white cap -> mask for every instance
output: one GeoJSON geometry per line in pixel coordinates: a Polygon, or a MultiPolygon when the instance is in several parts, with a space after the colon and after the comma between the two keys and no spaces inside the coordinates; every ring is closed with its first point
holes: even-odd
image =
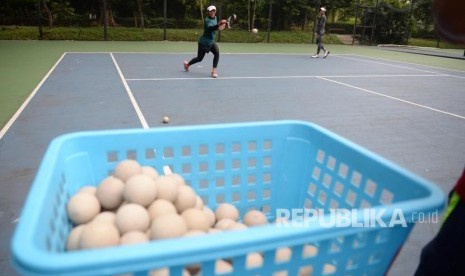
{"type": "Polygon", "coordinates": [[[208,7],[207,6],[207,11],[215,10],[216,12],[216,7],[212,5],[208,7]]]}
{"type": "Polygon", "coordinates": [[[326,8],[325,7],[321,7],[320,10],[326,12],[326,8]]]}

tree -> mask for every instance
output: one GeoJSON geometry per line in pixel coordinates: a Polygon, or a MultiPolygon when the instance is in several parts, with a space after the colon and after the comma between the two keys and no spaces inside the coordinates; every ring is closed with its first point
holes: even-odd
{"type": "Polygon", "coordinates": [[[431,26],[433,25],[432,10],[431,0],[414,0],[416,1],[412,1],[413,9],[413,15],[416,20],[420,21],[424,24],[424,28],[427,29],[431,26]]]}
{"type": "Polygon", "coordinates": [[[203,14],[204,10],[203,5],[204,7],[203,2],[203,0],[199,0],[200,16],[200,20],[203,20],[204,16],[203,14]]]}
{"type": "Polygon", "coordinates": [[[376,17],[376,23],[375,38],[376,42],[384,44],[405,44],[410,34],[411,22],[410,13],[408,8],[402,5],[398,7],[386,2],[383,2],[379,5],[376,17]]]}
{"type": "Polygon", "coordinates": [[[113,0],[99,0],[100,6],[100,19],[102,24],[104,24],[105,15],[107,20],[106,24],[109,26],[114,27],[118,26],[113,16],[112,4],[113,0]]]}
{"type": "Polygon", "coordinates": [[[256,16],[257,2],[260,0],[248,0],[248,5],[247,22],[247,26],[249,31],[254,28],[255,28],[255,20],[256,16]],[[252,6],[253,4],[253,8],[252,6]]]}
{"type": "Polygon", "coordinates": [[[328,21],[331,23],[337,23],[339,19],[341,12],[347,9],[351,9],[352,10],[354,5],[357,0],[330,0],[328,1],[322,1],[322,2],[321,6],[325,6],[327,8],[328,12],[328,21]]]}
{"type": "Polygon", "coordinates": [[[138,9],[138,13],[140,21],[140,28],[144,29],[145,28],[144,19],[143,6],[144,8],[144,0],[136,0],[138,9]]]}

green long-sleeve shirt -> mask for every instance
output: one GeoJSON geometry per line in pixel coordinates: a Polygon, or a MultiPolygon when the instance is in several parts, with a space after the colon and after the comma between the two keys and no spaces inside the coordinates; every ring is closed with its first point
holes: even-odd
{"type": "Polygon", "coordinates": [[[199,44],[209,46],[213,44],[215,40],[216,30],[218,30],[218,24],[217,19],[216,17],[212,18],[211,18],[207,16],[204,21],[204,31],[203,35],[199,38],[199,44]]]}

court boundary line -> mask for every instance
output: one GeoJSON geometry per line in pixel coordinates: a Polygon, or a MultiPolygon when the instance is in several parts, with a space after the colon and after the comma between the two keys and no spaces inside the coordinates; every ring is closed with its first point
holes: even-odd
{"type": "Polygon", "coordinates": [[[385,78],[386,77],[448,77],[448,75],[438,74],[428,74],[406,75],[402,74],[386,75],[354,75],[353,76],[347,75],[336,75],[332,76],[330,75],[326,76],[316,75],[309,75],[271,76],[249,76],[227,77],[221,77],[216,79],[211,77],[199,77],[197,78],[193,77],[189,77],[157,78],[129,78],[125,80],[127,81],[133,82],[140,81],[163,81],[186,80],[214,80],[218,81],[222,80],[226,80],[257,79],[279,79],[314,78],[360,78],[381,77],[385,78]]]}
{"type": "MultiPolygon", "coordinates": [[[[339,57],[343,57],[347,56],[368,58],[377,59],[385,61],[396,62],[412,65],[422,66],[437,69],[450,71],[462,73],[465,73],[465,72],[457,69],[453,69],[436,66],[422,64],[397,60],[393,59],[384,58],[369,56],[365,56],[358,54],[338,54],[334,53],[330,56],[339,57]]],[[[222,52],[221,55],[275,55],[308,56],[308,54],[304,53],[282,53],[272,52],[268,53],[260,52],[238,53],[230,52],[222,52]]],[[[112,51],[111,53],[118,54],[163,54],[163,55],[167,54],[171,55],[186,54],[197,54],[194,51],[190,52],[140,52],[112,51]]],[[[98,52],[97,51],[91,52],[86,52],[75,51],[66,53],[73,54],[107,54],[111,52],[106,51],[98,52]]]]}
{"type": "MultiPolygon", "coordinates": [[[[96,51],[83,52],[77,51],[67,52],[70,54],[107,54],[111,53],[116,54],[155,54],[170,55],[187,54],[191,55],[192,54],[196,55],[197,53],[196,51],[186,52],[185,51],[181,52],[149,52],[145,51],[137,52],[115,51],[100,51],[102,52],[96,51]]],[[[304,53],[286,53],[270,52],[268,53],[264,52],[222,52],[219,54],[224,55],[285,55],[300,56],[304,56],[308,57],[311,55],[304,53]]],[[[331,54],[331,56],[340,56],[353,55],[355,54],[331,54]]]]}
{"type": "MultiPolygon", "coordinates": [[[[123,74],[112,53],[143,54],[191,54],[191,52],[113,52],[104,51],[100,52],[64,52],[60,58],[56,62],[17,110],[0,131],[0,142],[5,135],[33,98],[58,65],[67,54],[110,54],[116,68],[136,112],[144,128],[149,128],[147,123],[127,82],[128,81],[172,80],[201,80],[205,79],[214,80],[210,77],[196,78],[165,78],[143,79],[125,79],[123,74]]],[[[465,73],[465,71],[434,66],[407,62],[376,57],[366,56],[355,54],[335,54],[334,56],[368,62],[378,63],[391,66],[431,73],[435,75],[404,75],[406,76],[419,77],[423,76],[427,77],[442,76],[461,78],[465,77],[413,68],[389,63],[383,63],[367,59],[372,59],[405,64],[421,66],[437,69],[456,72],[465,73]]],[[[418,104],[369,90],[328,79],[329,78],[346,78],[349,76],[272,76],[270,77],[223,77],[215,80],[228,79],[240,79],[291,78],[317,78],[336,83],[381,96],[393,99],[418,106],[445,114],[464,119],[465,117],[463,116],[418,104]]],[[[275,55],[306,55],[301,53],[221,53],[229,55],[248,55],[252,54],[275,55]]],[[[370,77],[367,75],[360,75],[355,77],[370,77]]],[[[387,75],[382,77],[395,76],[402,77],[399,75],[387,75]]]]}
{"type": "Polygon", "coordinates": [[[125,78],[112,52],[109,52],[110,55],[116,68],[118,73],[132,104],[141,123],[144,129],[148,129],[150,127],[149,126],[137,102],[125,78]]]}
{"type": "Polygon", "coordinates": [[[368,60],[359,58],[351,57],[340,57],[346,59],[350,59],[360,61],[378,64],[394,67],[396,67],[404,69],[419,71],[427,73],[438,74],[442,74],[444,73],[440,73],[426,70],[409,67],[400,65],[387,63],[378,61],[368,60]]]}
{"type": "Polygon", "coordinates": [[[68,52],[64,52],[62,55],[55,63],[52,67],[33,90],[26,99],[17,110],[10,119],[0,131],[0,141],[2,140],[4,136],[16,121],[18,118],[22,113],[29,103],[37,93],[44,83],[49,77],[64,57],[67,53],[68,52]]]}
{"type": "Polygon", "coordinates": [[[461,73],[465,73],[465,71],[455,70],[457,69],[451,69],[440,67],[415,63],[401,61],[375,57],[358,55],[356,54],[350,54],[347,56],[352,56],[359,57],[359,58],[340,56],[343,58],[349,59],[353,59],[367,62],[378,63],[384,65],[388,65],[396,67],[400,67],[405,69],[420,70],[418,71],[428,72],[432,73],[443,74],[454,77],[461,78],[465,78],[464,76],[460,76],[443,73],[434,72],[425,70],[408,67],[403,66],[394,64],[379,62],[371,60],[363,59],[360,57],[366,58],[376,59],[384,61],[395,62],[401,63],[409,65],[414,65],[428,67],[435,69],[451,71],[461,73]]]}
{"type": "Polygon", "coordinates": [[[379,96],[409,104],[414,106],[424,108],[433,111],[452,116],[460,119],[464,119],[465,121],[465,116],[463,116],[449,112],[434,108],[424,105],[415,103],[410,101],[395,97],[387,95],[367,89],[366,89],[348,84],[323,77],[317,77],[320,79],[324,80],[338,84],[351,88],[359,90],[379,96]]]}

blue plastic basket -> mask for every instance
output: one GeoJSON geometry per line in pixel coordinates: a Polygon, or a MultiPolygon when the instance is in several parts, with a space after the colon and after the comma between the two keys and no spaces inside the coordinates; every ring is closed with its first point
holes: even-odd
{"type": "Polygon", "coordinates": [[[171,275],[182,275],[185,266],[195,264],[201,268],[202,275],[216,275],[215,260],[226,259],[232,264],[232,271],[223,275],[297,275],[304,271],[312,271],[314,276],[323,274],[325,266],[330,266],[332,275],[380,275],[386,272],[414,225],[410,218],[417,212],[431,213],[442,209],[445,202],[444,194],[433,184],[329,131],[311,123],[296,121],[263,122],[126,130],[86,132],[63,135],[52,141],[44,157],[29,194],[12,241],[11,251],[15,267],[21,274],[34,275],[149,275],[150,271],[159,268],[169,268],[171,275]],[[145,244],[69,252],[65,251],[66,240],[71,227],[66,214],[65,202],[83,186],[91,184],[96,185],[112,171],[118,162],[128,158],[135,159],[144,165],[155,166],[160,173],[166,164],[175,172],[180,173],[213,210],[221,202],[229,202],[237,206],[242,215],[251,208],[263,210],[271,222],[275,219],[277,209],[295,209],[310,208],[328,210],[342,207],[348,210],[383,210],[382,221],[389,222],[396,210],[401,210],[408,225],[360,227],[325,227],[316,222],[304,227],[278,227],[272,224],[248,229],[198,237],[155,241],[145,244]],[[246,255],[253,252],[260,252],[263,256],[263,265],[250,269],[246,265],[246,255]],[[293,253],[289,259],[278,261],[275,252],[282,247],[289,247],[293,253]],[[304,253],[308,247],[313,249],[312,254],[304,253]]]}

